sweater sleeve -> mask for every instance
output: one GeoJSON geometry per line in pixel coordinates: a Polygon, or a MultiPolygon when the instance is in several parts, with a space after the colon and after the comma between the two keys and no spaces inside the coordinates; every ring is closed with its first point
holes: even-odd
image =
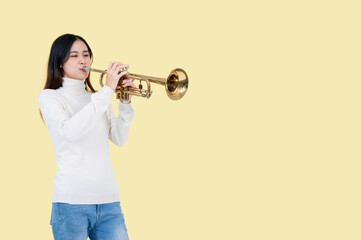
{"type": "Polygon", "coordinates": [[[62,137],[69,141],[76,141],[81,138],[91,130],[95,124],[101,117],[108,108],[111,97],[114,92],[110,87],[104,86],[99,92],[92,94],[91,101],[78,112],[72,116],[69,116],[65,110],[62,103],[57,97],[55,91],[46,89],[40,92],[38,96],[38,104],[43,118],[46,125],[57,130],[62,137]]]}
{"type": "Polygon", "coordinates": [[[124,104],[120,102],[119,103],[118,107],[119,113],[120,114],[116,117],[111,106],[109,109],[108,116],[110,128],[109,129],[109,139],[115,144],[119,146],[123,146],[125,143],[128,137],[130,123],[132,120],[134,116],[134,111],[130,104],[124,104]]]}

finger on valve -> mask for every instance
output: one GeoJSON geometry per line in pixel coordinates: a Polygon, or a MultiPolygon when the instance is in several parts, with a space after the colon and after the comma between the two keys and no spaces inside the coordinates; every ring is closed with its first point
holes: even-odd
{"type": "Polygon", "coordinates": [[[125,87],[129,86],[130,87],[136,88],[136,87],[133,82],[129,81],[123,81],[123,82],[122,86],[125,87]]]}
{"type": "Polygon", "coordinates": [[[122,72],[124,72],[128,70],[129,66],[128,64],[124,64],[120,63],[117,67],[116,70],[118,73],[119,74],[122,72]]]}

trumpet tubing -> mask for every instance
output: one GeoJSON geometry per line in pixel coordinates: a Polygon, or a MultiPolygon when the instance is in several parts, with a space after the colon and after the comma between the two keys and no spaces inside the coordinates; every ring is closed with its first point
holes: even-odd
{"type": "MultiPolygon", "coordinates": [[[[177,68],[172,70],[167,78],[162,78],[154,77],[131,73],[127,74],[127,77],[140,81],[139,88],[126,87],[122,87],[122,81],[124,77],[120,79],[116,88],[117,99],[124,100],[128,100],[130,95],[148,98],[152,96],[151,83],[153,83],[165,86],[165,90],[169,98],[173,100],[178,100],[182,98],[185,94],[188,88],[188,77],[186,73],[183,69],[177,68]],[[146,82],[147,88],[143,89],[142,81],[146,82]]],[[[101,73],[100,77],[99,82],[102,87],[104,86],[103,82],[103,78],[106,73],[106,70],[100,70],[92,68],[83,67],[83,71],[91,71],[101,73]]],[[[126,70],[125,68],[120,71],[126,70]]]]}

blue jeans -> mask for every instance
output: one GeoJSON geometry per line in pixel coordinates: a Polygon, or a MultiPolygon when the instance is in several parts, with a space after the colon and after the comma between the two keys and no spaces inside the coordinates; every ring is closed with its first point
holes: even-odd
{"type": "Polygon", "coordinates": [[[99,204],[93,204],[89,205],[81,204],[52,203],[51,223],[54,239],[55,240],[86,240],[88,237],[92,240],[129,240],[127,230],[125,225],[122,211],[120,206],[120,202],[113,202],[115,203],[99,204]]]}

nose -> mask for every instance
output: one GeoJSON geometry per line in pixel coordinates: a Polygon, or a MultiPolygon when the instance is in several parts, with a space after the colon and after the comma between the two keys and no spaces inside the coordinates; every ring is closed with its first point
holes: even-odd
{"type": "Polygon", "coordinates": [[[81,55],[79,59],[79,63],[83,65],[84,63],[85,65],[85,58],[81,55]]]}

